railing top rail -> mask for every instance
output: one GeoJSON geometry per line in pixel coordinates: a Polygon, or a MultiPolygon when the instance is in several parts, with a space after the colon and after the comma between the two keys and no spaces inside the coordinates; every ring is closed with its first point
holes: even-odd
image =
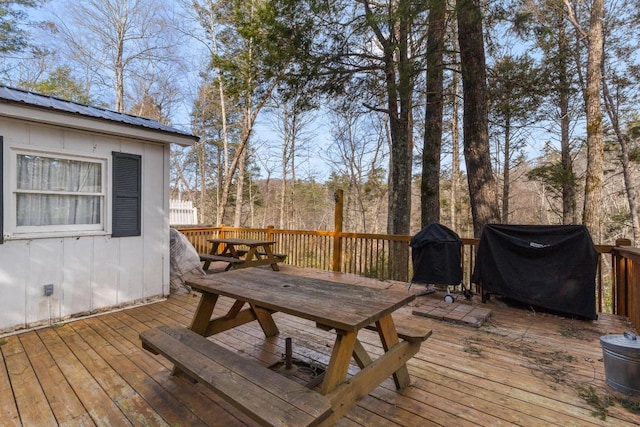
{"type": "Polygon", "coordinates": [[[632,261],[640,263],[640,248],[637,248],[628,246],[618,246],[613,248],[612,253],[621,257],[631,259],[632,261]]]}
{"type": "MultiPolygon", "coordinates": [[[[228,232],[246,232],[261,233],[259,232],[278,234],[308,235],[327,236],[337,236],[349,238],[362,239],[400,241],[410,241],[413,236],[407,235],[395,235],[367,233],[341,232],[337,232],[329,230],[299,230],[279,229],[270,227],[264,228],[252,228],[219,226],[206,226],[196,227],[187,226],[183,227],[175,227],[183,230],[193,232],[217,231],[228,232]]],[[[605,245],[594,245],[597,251],[604,254],[612,253],[615,249],[619,253],[640,254],[640,249],[625,246],[605,245]]],[[[462,244],[475,246],[479,245],[480,238],[461,238],[462,244]]]]}
{"type": "Polygon", "coordinates": [[[301,235],[324,236],[334,236],[335,232],[331,231],[317,230],[294,230],[274,229],[270,229],[269,232],[273,234],[280,234],[301,235]]]}
{"type": "Polygon", "coordinates": [[[379,240],[402,241],[410,241],[412,236],[402,235],[375,234],[363,233],[351,233],[341,232],[337,234],[341,237],[354,238],[364,239],[379,240]]]}

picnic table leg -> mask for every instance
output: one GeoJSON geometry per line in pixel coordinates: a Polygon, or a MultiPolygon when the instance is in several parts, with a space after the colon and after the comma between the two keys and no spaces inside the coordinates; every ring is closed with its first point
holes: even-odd
{"type": "MultiPolygon", "coordinates": [[[[217,243],[212,243],[212,245],[211,249],[209,253],[211,255],[216,255],[218,248],[219,244],[217,243]]],[[[208,270],[212,261],[208,260],[204,262],[203,268],[204,270],[208,270]]]]}
{"type": "Polygon", "coordinates": [[[361,340],[356,340],[355,346],[353,348],[353,357],[360,368],[361,369],[365,367],[370,365],[373,361],[360,341],[361,340]]]}
{"type": "Polygon", "coordinates": [[[271,337],[277,335],[279,331],[276,325],[270,312],[269,311],[253,305],[251,303],[251,308],[263,331],[266,337],[271,337]]]}
{"type": "MultiPolygon", "coordinates": [[[[333,413],[324,421],[319,425],[330,427],[345,414],[360,400],[381,384],[384,380],[393,375],[397,368],[405,363],[419,351],[421,342],[413,342],[403,341],[393,347],[346,381],[339,384],[332,390],[327,393],[320,392],[330,397],[333,413]]],[[[334,359],[332,358],[330,364],[331,365],[334,359]]],[[[325,371],[328,375],[330,370],[325,371]]]]}
{"type": "Polygon", "coordinates": [[[218,294],[203,293],[193,318],[190,328],[193,331],[203,336],[206,336],[207,331],[211,318],[214,309],[218,298],[218,294]]]}
{"type": "Polygon", "coordinates": [[[244,301],[239,301],[237,299],[224,317],[226,319],[233,319],[237,317],[245,303],[244,301]]]}
{"type": "MultiPolygon", "coordinates": [[[[195,332],[203,336],[206,336],[207,331],[211,317],[219,295],[213,294],[203,293],[191,323],[190,329],[195,332]]],[[[172,369],[171,374],[176,376],[180,375],[182,371],[175,365],[172,369]]]]}
{"type": "Polygon", "coordinates": [[[235,246],[230,244],[227,244],[223,252],[224,255],[230,255],[230,256],[235,258],[239,258],[239,254],[235,246]]]}
{"type": "Polygon", "coordinates": [[[357,332],[336,331],[337,333],[336,340],[333,349],[329,364],[325,372],[325,377],[321,387],[321,394],[326,395],[332,391],[345,380],[357,340],[357,332]]]}
{"type": "MultiPolygon", "coordinates": [[[[387,315],[380,319],[376,324],[383,347],[385,352],[400,342],[391,315],[387,315]]],[[[404,364],[394,372],[393,376],[396,388],[401,390],[408,386],[410,381],[408,370],[406,364],[404,364]]]]}
{"type": "Polygon", "coordinates": [[[273,260],[274,262],[270,264],[273,271],[279,271],[279,267],[276,261],[277,261],[273,253],[271,245],[264,245],[263,248],[266,255],[266,259],[273,260]]]}

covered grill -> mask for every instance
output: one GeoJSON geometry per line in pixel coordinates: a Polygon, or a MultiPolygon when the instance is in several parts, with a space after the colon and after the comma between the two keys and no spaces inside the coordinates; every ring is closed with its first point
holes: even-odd
{"type": "MultiPolygon", "coordinates": [[[[447,295],[444,299],[452,303],[453,299],[448,291],[448,285],[462,285],[462,276],[461,253],[462,241],[456,232],[441,224],[437,223],[431,223],[415,235],[410,242],[412,252],[413,277],[411,283],[416,283],[430,285],[447,285],[447,295]]],[[[465,297],[470,298],[472,294],[464,288],[465,297]]]]}
{"type": "Polygon", "coordinates": [[[557,313],[571,315],[589,319],[596,319],[595,302],[595,279],[598,255],[587,229],[580,225],[513,225],[489,224],[484,227],[478,249],[472,281],[482,287],[483,301],[488,292],[498,294],[526,304],[547,309],[557,313]]]}

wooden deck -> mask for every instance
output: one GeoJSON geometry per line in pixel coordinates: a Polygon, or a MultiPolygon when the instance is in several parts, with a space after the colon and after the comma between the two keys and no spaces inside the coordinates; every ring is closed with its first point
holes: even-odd
{"type": "MultiPolygon", "coordinates": [[[[491,309],[492,317],[479,328],[433,319],[433,334],[409,363],[412,384],[402,395],[397,392],[391,379],[387,380],[336,424],[342,426],[452,426],[549,425],[572,426],[640,426],[640,399],[632,399],[615,392],[606,385],[599,336],[632,329],[628,321],[609,315],[601,315],[598,321],[578,321],[511,307],[494,297],[484,306],[491,309]],[[602,403],[612,398],[612,407],[602,403]]],[[[138,337],[140,331],[163,324],[188,325],[199,298],[193,294],[171,297],[163,301],[0,338],[0,426],[144,425],[221,426],[254,425],[251,421],[204,387],[170,375],[171,366],[162,356],[154,356],[142,349],[138,337]]],[[[327,362],[333,338],[331,333],[316,328],[314,324],[282,314],[274,314],[282,334],[266,340],[258,324],[247,325],[213,337],[217,342],[268,365],[282,361],[286,337],[292,337],[294,358],[319,366],[327,362]]],[[[284,266],[283,271],[331,279],[334,273],[284,266]]],[[[352,282],[384,287],[396,286],[406,290],[406,285],[375,281],[353,276],[342,276],[352,282]]],[[[370,351],[380,351],[374,332],[364,331],[360,338],[370,351]]],[[[417,298],[413,305],[424,305],[427,299],[443,297],[443,292],[417,298]]],[[[221,300],[220,309],[228,309],[229,301],[221,300]]],[[[479,297],[475,295],[473,303],[480,305],[479,297]]],[[[414,285],[412,293],[423,290],[414,285]]]]}

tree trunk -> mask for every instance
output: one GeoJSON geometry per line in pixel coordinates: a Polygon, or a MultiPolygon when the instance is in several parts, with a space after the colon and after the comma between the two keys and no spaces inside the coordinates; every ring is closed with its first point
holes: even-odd
{"type": "Polygon", "coordinates": [[[504,149],[503,176],[502,212],[502,223],[507,224],[509,223],[509,205],[510,183],[510,158],[511,154],[510,149],[510,121],[508,117],[505,122],[504,149]]]}
{"type": "Polygon", "coordinates": [[[247,151],[246,149],[241,152],[238,168],[238,175],[236,181],[236,195],[235,208],[234,223],[234,227],[240,227],[242,222],[242,216],[244,200],[244,190],[245,170],[247,158],[247,151]]]}
{"type": "Polygon", "coordinates": [[[459,129],[459,114],[458,110],[459,106],[458,100],[459,80],[457,74],[454,74],[453,79],[454,96],[451,130],[452,128],[452,154],[451,177],[451,226],[453,230],[459,230],[458,208],[460,196],[460,152],[459,129]]]}
{"type": "Polygon", "coordinates": [[[201,140],[196,143],[197,162],[199,171],[200,179],[199,205],[200,223],[204,223],[206,219],[205,220],[206,192],[206,172],[207,174],[205,158],[206,160],[205,145],[204,141],[201,140]]]}
{"type": "MultiPolygon", "coordinates": [[[[410,233],[411,182],[412,172],[412,150],[413,146],[411,117],[413,85],[413,65],[409,59],[408,32],[407,16],[400,15],[397,33],[397,46],[390,42],[386,48],[385,62],[388,110],[390,115],[391,147],[390,158],[389,193],[388,220],[387,233],[392,234],[402,234],[406,235],[410,233]],[[398,62],[396,63],[396,49],[398,62]]],[[[401,9],[407,6],[397,6],[401,9]]]]}
{"type": "Polygon", "coordinates": [[[570,115],[569,94],[570,88],[567,59],[569,56],[569,45],[565,29],[565,18],[561,13],[557,21],[558,38],[558,79],[560,120],[561,136],[562,201],[562,207],[563,213],[562,218],[563,224],[577,224],[576,196],[576,182],[573,168],[573,164],[570,141],[570,115]]]}
{"type": "Polygon", "coordinates": [[[603,94],[604,106],[617,140],[620,145],[621,157],[621,161],[626,194],[630,212],[633,240],[633,245],[636,246],[640,241],[640,219],[638,213],[638,192],[632,174],[628,136],[624,134],[621,128],[617,106],[609,91],[608,84],[603,60],[602,64],[603,94]]]}
{"type": "Polygon", "coordinates": [[[283,103],[282,122],[282,141],[281,164],[281,175],[282,173],[279,213],[279,229],[286,229],[285,219],[288,215],[287,208],[287,197],[289,184],[288,178],[290,151],[293,138],[293,128],[291,125],[293,111],[289,110],[289,103],[283,103]]]}
{"type": "MultiPolygon", "coordinates": [[[[458,209],[460,182],[460,152],[459,129],[459,72],[455,68],[452,78],[452,113],[451,128],[452,150],[451,181],[451,228],[454,230],[459,230],[458,209]]],[[[452,31],[456,34],[452,37],[457,40],[457,33],[456,26],[452,24],[452,31]]],[[[452,64],[458,61],[452,60],[452,64]]]]}
{"type": "Polygon", "coordinates": [[[483,30],[480,0],[457,0],[458,26],[458,37],[460,50],[461,70],[463,84],[464,106],[463,129],[465,159],[466,163],[474,232],[475,237],[480,237],[484,225],[499,220],[499,211],[496,200],[496,182],[492,171],[488,132],[488,116],[486,74],[486,65],[483,40],[483,30]]]}
{"type": "Polygon", "coordinates": [[[389,8],[393,10],[388,19],[389,29],[382,31],[378,25],[380,18],[372,10],[370,0],[361,0],[367,20],[382,49],[387,102],[387,113],[389,118],[390,144],[388,190],[387,234],[410,234],[412,159],[413,146],[411,113],[413,105],[413,96],[415,72],[415,65],[409,47],[411,23],[411,11],[414,4],[413,0],[399,0],[389,3],[389,8]]]}
{"type": "Polygon", "coordinates": [[[289,135],[286,124],[288,123],[287,113],[285,110],[285,115],[284,119],[285,127],[283,138],[282,159],[281,157],[282,167],[281,190],[280,196],[279,219],[279,228],[284,230],[285,226],[286,207],[287,181],[287,176],[289,135]]]}
{"type": "Polygon", "coordinates": [[[585,187],[585,194],[583,216],[583,223],[589,231],[596,244],[601,241],[600,229],[604,162],[604,149],[602,125],[602,118],[600,96],[601,72],[601,64],[603,56],[603,31],[602,22],[604,11],[604,0],[593,0],[591,10],[589,34],[589,49],[587,67],[586,107],[587,113],[587,167],[585,187]]]}
{"type": "Polygon", "coordinates": [[[289,214],[290,222],[290,227],[297,223],[296,220],[297,215],[295,201],[296,175],[296,163],[295,165],[296,148],[298,129],[298,112],[294,110],[292,120],[293,120],[290,153],[290,165],[291,177],[289,189],[289,202],[290,216],[289,214]]]}
{"type": "Polygon", "coordinates": [[[421,202],[421,224],[423,228],[433,222],[440,222],[440,193],[439,189],[441,164],[440,163],[443,123],[443,65],[445,22],[446,0],[430,0],[429,25],[427,39],[427,61],[426,84],[425,128],[422,161],[421,202]]]}
{"type": "Polygon", "coordinates": [[[115,63],[115,89],[116,95],[115,110],[121,113],[125,113],[124,96],[124,69],[125,67],[123,59],[124,51],[124,29],[118,28],[117,39],[117,43],[115,63]]]}
{"type": "Polygon", "coordinates": [[[223,223],[225,216],[233,179],[237,171],[243,151],[247,149],[249,139],[253,124],[250,117],[252,115],[250,107],[247,107],[245,111],[245,116],[243,120],[243,125],[241,134],[241,138],[236,148],[231,162],[228,169],[224,171],[224,177],[222,181],[220,196],[217,206],[217,212],[218,224],[223,223]]]}

